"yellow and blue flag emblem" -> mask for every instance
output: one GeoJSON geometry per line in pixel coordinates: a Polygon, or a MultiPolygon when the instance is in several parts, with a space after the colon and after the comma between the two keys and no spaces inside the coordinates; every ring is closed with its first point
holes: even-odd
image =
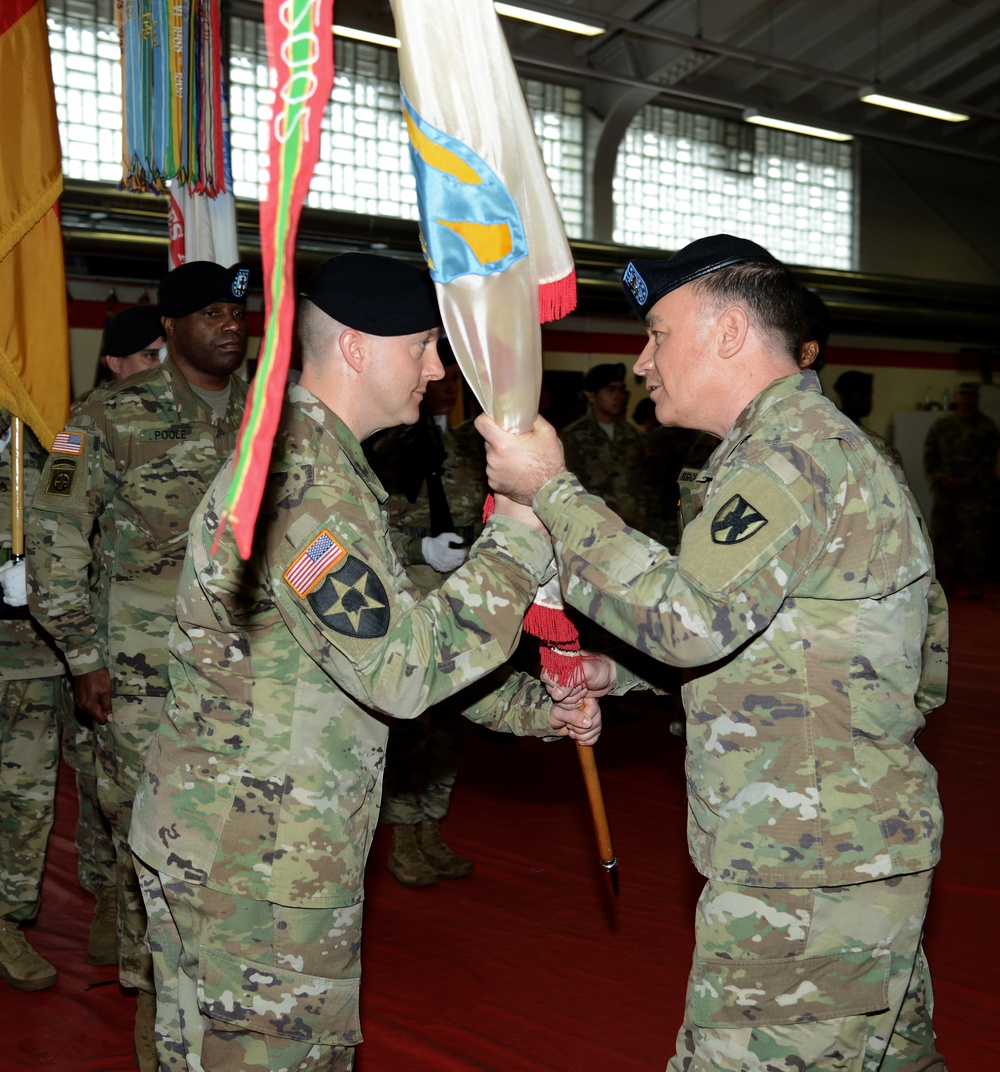
{"type": "Polygon", "coordinates": [[[417,186],[424,245],[432,278],[443,285],[465,275],[487,275],[504,271],[528,254],[525,231],[516,202],[497,175],[484,160],[459,140],[431,126],[417,113],[408,99],[402,95],[403,110],[410,138],[410,155],[417,186]]]}

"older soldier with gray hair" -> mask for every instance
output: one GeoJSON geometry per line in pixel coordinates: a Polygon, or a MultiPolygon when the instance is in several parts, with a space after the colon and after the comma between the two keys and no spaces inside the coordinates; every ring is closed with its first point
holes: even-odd
{"type": "MultiPolygon", "coordinates": [[[[706,881],[696,920],[696,952],[672,1071],[755,1069],[943,1069],[931,1023],[932,999],[920,937],[942,832],[935,772],[914,744],[926,712],[942,702],[941,690],[924,690],[921,677],[932,559],[920,525],[888,464],[863,434],[822,396],[814,373],[797,369],[803,317],[799,289],[785,268],[756,243],[719,234],[694,242],[666,261],[633,261],[624,273],[625,294],[650,336],[634,368],[645,380],[661,423],[697,428],[724,438],[698,482],[701,512],[685,529],[676,557],[626,525],[568,473],[554,431],[542,420],[528,436],[510,437],[484,417],[476,422],[488,439],[488,474],[493,487],[534,507],[553,535],[565,599],[635,647],[669,664],[691,668],[685,687],[690,852],[706,881]]],[[[587,666],[592,694],[642,687],[624,668],[602,658],[587,666]]]]}
{"type": "Polygon", "coordinates": [[[359,443],[382,428],[415,423],[427,385],[444,374],[435,348],[442,327],[428,274],[401,262],[365,254],[346,254],[326,262],[313,276],[298,309],[303,361],[301,380],[287,389],[250,560],[241,562],[232,533],[219,524],[233,469],[224,466],[192,521],[172,637],[171,694],[137,794],[131,844],[140,861],[157,979],[157,1041],[162,1069],[188,1068],[212,1072],[351,1069],[360,1035],[358,1005],[364,868],[378,814],[388,718],[410,719],[461,689],[473,686],[465,712],[472,719],[515,733],[593,741],[600,729],[597,706],[555,708],[540,682],[503,672],[497,693],[485,679],[511,652],[538,584],[552,575],[551,543],[532,511],[504,499],[462,565],[426,596],[414,587],[391,549],[385,493],[359,443]]]}

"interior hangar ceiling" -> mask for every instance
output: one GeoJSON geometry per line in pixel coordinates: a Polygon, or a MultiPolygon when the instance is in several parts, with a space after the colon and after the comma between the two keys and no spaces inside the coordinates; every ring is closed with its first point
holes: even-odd
{"type": "MultiPolygon", "coordinates": [[[[739,119],[746,107],[849,133],[1000,161],[1000,0],[598,0],[559,2],[517,0],[522,6],[606,26],[600,36],[582,37],[502,17],[501,21],[521,75],[582,85],[586,107],[602,117],[631,93],[637,109],[646,99],[678,108],[739,119]],[[968,122],[952,123],[913,116],[860,102],[858,90],[876,84],[888,91],[967,113],[968,122]]],[[[334,0],[334,22],[391,35],[393,26],[389,0],[334,0]]]]}

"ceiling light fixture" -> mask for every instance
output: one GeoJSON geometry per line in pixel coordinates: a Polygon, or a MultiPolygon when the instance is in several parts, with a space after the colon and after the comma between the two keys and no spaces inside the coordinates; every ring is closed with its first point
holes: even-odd
{"type": "Polygon", "coordinates": [[[844,142],[853,140],[853,135],[840,131],[835,131],[803,123],[762,114],[755,108],[746,108],[741,116],[745,121],[752,124],[769,127],[789,132],[836,141],[844,142]]]}
{"type": "Polygon", "coordinates": [[[401,45],[398,38],[353,28],[338,24],[334,24],[332,29],[335,36],[355,40],[366,43],[398,49],[401,45]]]}
{"type": "Polygon", "coordinates": [[[546,27],[586,36],[596,36],[606,32],[604,27],[597,25],[546,14],[526,8],[497,1],[494,6],[499,15],[532,23],[546,27]]]}
{"type": "Polygon", "coordinates": [[[876,87],[868,86],[859,90],[859,99],[864,102],[909,113],[950,122],[960,122],[969,120],[969,115],[942,108],[884,94],[876,87]]]}

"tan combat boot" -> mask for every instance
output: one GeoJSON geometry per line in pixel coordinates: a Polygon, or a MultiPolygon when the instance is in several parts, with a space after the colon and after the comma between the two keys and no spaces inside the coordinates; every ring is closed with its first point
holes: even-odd
{"type": "Polygon", "coordinates": [[[57,980],[57,971],[53,965],[34,951],[24,936],[16,922],[0,918],[0,975],[16,988],[25,991],[33,991],[53,986],[57,980]]]}
{"type": "Polygon", "coordinates": [[[474,866],[472,861],[457,854],[441,839],[439,822],[435,820],[424,820],[416,826],[416,841],[422,855],[438,876],[450,878],[464,877],[472,873],[474,866]]]}
{"type": "Polygon", "coordinates": [[[155,1044],[155,1029],[156,1009],[155,994],[139,991],[138,995],[134,1034],[134,1053],[138,1072],[158,1072],[159,1064],[155,1044]]]}
{"type": "Polygon", "coordinates": [[[437,872],[423,856],[416,840],[417,827],[413,825],[392,824],[392,846],[386,867],[401,885],[416,888],[434,885],[438,880],[437,872]]]}
{"type": "Polygon", "coordinates": [[[87,953],[89,963],[96,965],[109,965],[117,963],[117,910],[116,891],[114,887],[106,887],[99,890],[96,895],[96,908],[90,932],[87,953]]]}

